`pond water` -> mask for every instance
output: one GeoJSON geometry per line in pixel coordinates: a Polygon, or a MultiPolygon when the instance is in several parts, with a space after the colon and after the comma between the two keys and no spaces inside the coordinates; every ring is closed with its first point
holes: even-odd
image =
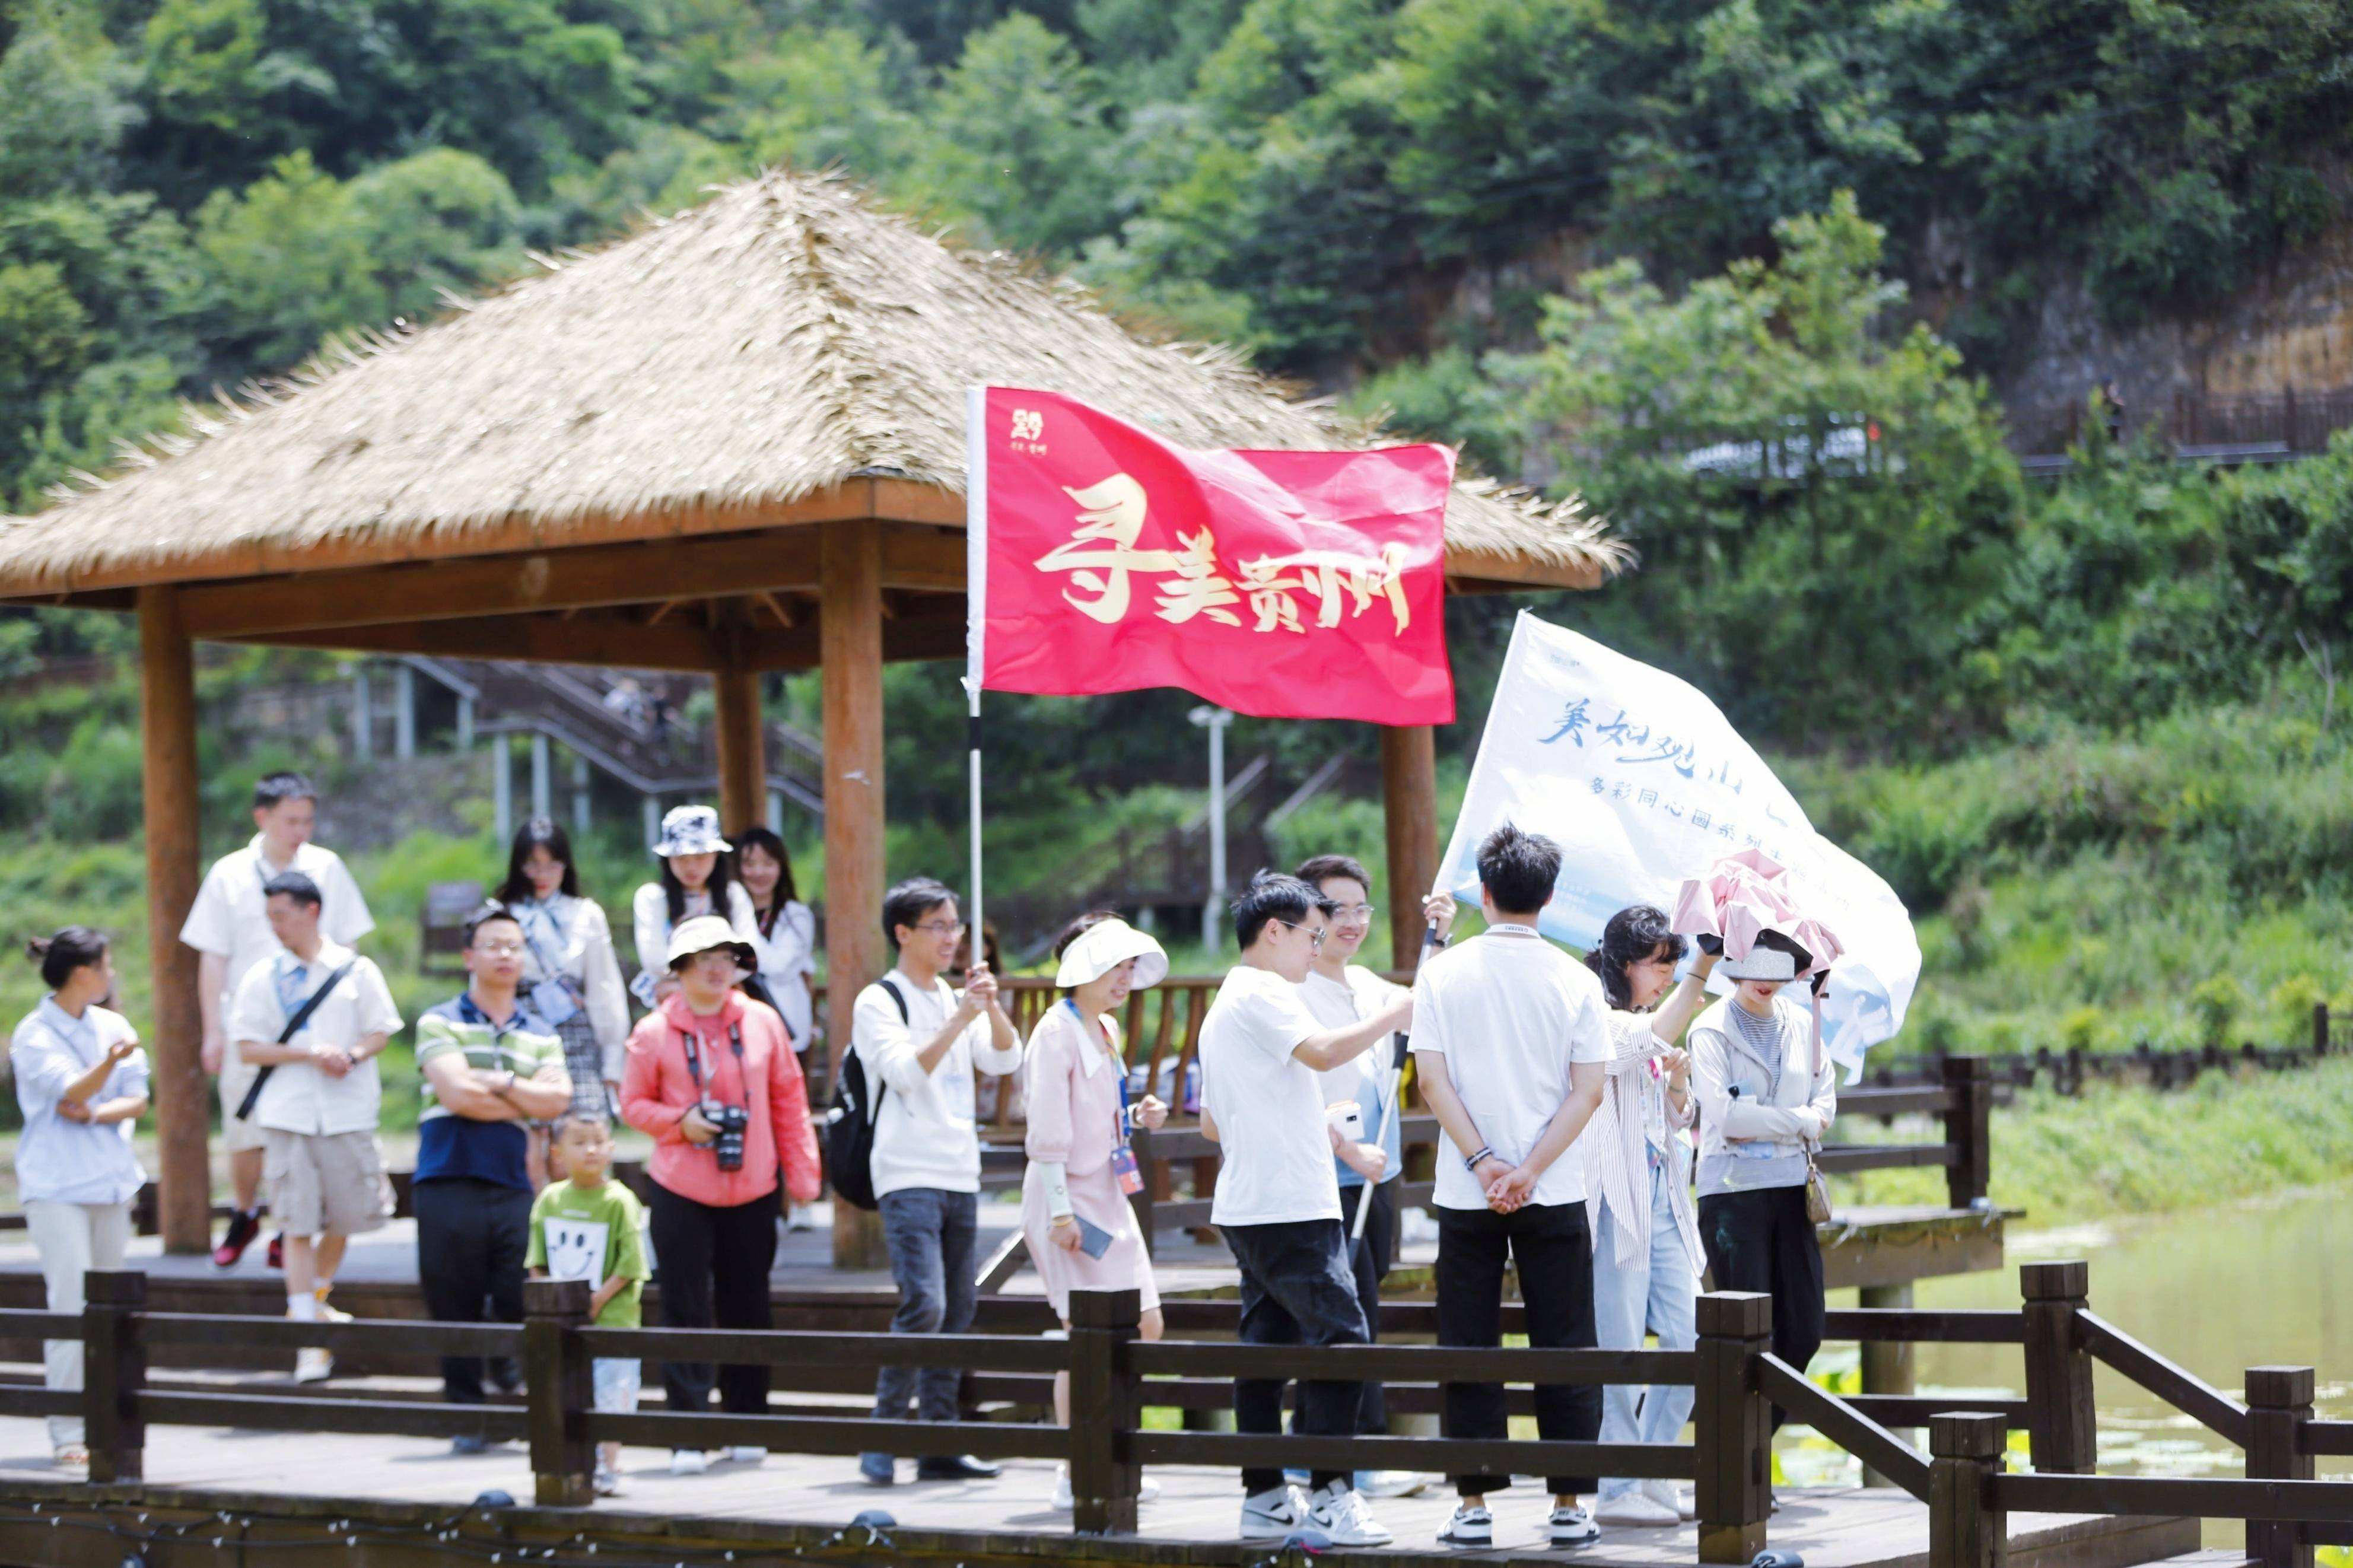
{"type": "MultiPolygon", "coordinates": [[[[2004,1271],[1923,1280],[1915,1291],[1921,1308],[2016,1308],[2017,1264],[2082,1258],[2089,1262],[2091,1310],[2227,1394],[2239,1397],[2246,1367],[2269,1364],[2310,1365],[2317,1371],[2316,1415],[2353,1419],[2353,1186],[2297,1193],[2257,1203],[2052,1230],[2010,1230],[2004,1271]]],[[[2101,1468],[2105,1473],[2224,1477],[2242,1474],[2242,1452],[2103,1365],[2094,1372],[2101,1468]]],[[[2023,1393],[2021,1351],[2013,1345],[1920,1345],[1915,1381],[1922,1394],[2023,1393]]],[[[1806,1433],[1785,1433],[1778,1458],[1792,1479],[1831,1481],[1857,1476],[1858,1467],[1806,1433]]],[[[1815,1373],[1854,1367],[1856,1347],[1831,1344],[1815,1360],[1815,1373]]],[[[2236,1544],[2238,1525],[2209,1521],[2209,1545],[2236,1544]]],[[[2323,1477],[2353,1475],[2353,1460],[2319,1460],[2323,1477]]],[[[2025,1434],[2013,1434],[2012,1468],[2026,1468],[2025,1434]]],[[[1854,1291],[1832,1292],[1832,1305],[1854,1305],[1854,1291]]]]}

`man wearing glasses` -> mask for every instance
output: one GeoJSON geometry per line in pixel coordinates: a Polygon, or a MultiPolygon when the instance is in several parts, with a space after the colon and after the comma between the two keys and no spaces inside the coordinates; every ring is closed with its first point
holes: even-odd
{"type": "MultiPolygon", "coordinates": [[[[893,886],[883,900],[882,923],[899,954],[893,970],[858,994],[851,1036],[876,1098],[871,1173],[900,1302],[892,1325],[895,1333],[960,1333],[970,1328],[976,1304],[976,1239],[980,1152],[976,1124],[975,1073],[1010,1074],[1021,1064],[1020,1040],[997,999],[997,982],[984,962],[974,963],[961,995],[944,978],[965,931],[953,890],[935,879],[922,877],[893,886]]],[[[906,1420],[911,1395],[922,1420],[954,1421],[957,1416],[958,1369],[886,1367],[878,1374],[875,1419],[906,1420]]],[[[993,1479],[1002,1468],[966,1455],[921,1458],[918,1480],[993,1479]]],[[[893,1456],[871,1452],[860,1457],[860,1474],[872,1485],[890,1485],[896,1479],[893,1456]]]]}
{"type": "MultiPolygon", "coordinates": [[[[1227,975],[1203,1022],[1198,1048],[1204,1091],[1203,1131],[1219,1142],[1223,1156],[1211,1215],[1240,1267],[1240,1340],[1247,1343],[1326,1345],[1368,1342],[1367,1327],[1352,1272],[1319,1074],[1336,1068],[1411,1022],[1411,996],[1398,996],[1356,1023],[1327,1029],[1308,1009],[1299,992],[1325,938],[1332,902],[1294,877],[1261,872],[1231,906],[1240,961],[1227,975]]],[[[1287,1485],[1278,1466],[1244,1468],[1240,1533],[1246,1538],[1281,1538],[1310,1524],[1339,1546],[1386,1546],[1392,1537],[1374,1521],[1346,1468],[1317,1468],[1307,1498],[1287,1485]]],[[[1342,1437],[1355,1434],[1362,1386],[1357,1381],[1303,1381],[1295,1431],[1342,1437]]],[[[1236,1431],[1273,1435],[1281,1430],[1283,1379],[1236,1379],[1236,1431]]]]}

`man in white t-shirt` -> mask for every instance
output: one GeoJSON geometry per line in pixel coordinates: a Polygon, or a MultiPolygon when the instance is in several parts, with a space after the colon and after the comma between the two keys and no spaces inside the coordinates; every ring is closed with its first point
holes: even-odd
{"type": "MultiPolygon", "coordinates": [[[[1329,1113],[1353,1104],[1356,1131],[1335,1119],[1330,1132],[1357,1296],[1366,1314],[1368,1342],[1377,1342],[1380,1285],[1391,1267],[1397,1186],[1403,1173],[1398,1037],[1389,1035],[1355,1059],[1319,1076],[1329,1113]],[[1372,1208],[1358,1228],[1357,1209],[1368,1201],[1372,1208]]],[[[1326,934],[1300,992],[1311,1013],[1326,1027],[1345,1026],[1371,1015],[1408,993],[1355,960],[1370,934],[1375,913],[1369,872],[1353,857],[1324,854],[1302,862],[1294,874],[1333,905],[1326,934]]],[[[1410,1471],[1357,1471],[1356,1486],[1368,1499],[1419,1493],[1426,1479],[1410,1471]]],[[[1377,1380],[1365,1381],[1356,1431],[1360,1435],[1381,1435],[1388,1430],[1384,1389],[1377,1380]]],[[[1445,946],[1456,910],[1452,897],[1440,892],[1422,900],[1434,946],[1445,946]]]]}
{"type": "MultiPolygon", "coordinates": [[[[1300,994],[1325,928],[1326,900],[1296,878],[1261,872],[1231,906],[1241,961],[1228,973],[1204,1019],[1199,1038],[1204,1132],[1219,1142],[1223,1158],[1210,1215],[1240,1267],[1240,1340],[1245,1343],[1327,1345],[1367,1342],[1368,1334],[1351,1271],[1320,1074],[1340,1067],[1411,1021],[1413,999],[1403,995],[1347,1027],[1326,1028],[1309,1011],[1300,994]]],[[[1302,1498],[1274,1466],[1244,1468],[1240,1533],[1246,1538],[1278,1538],[1310,1524],[1341,1546],[1385,1546],[1393,1538],[1374,1521],[1346,1469],[1317,1468],[1311,1496],[1302,1498]]],[[[1301,1382],[1295,1431],[1322,1436],[1354,1436],[1362,1384],[1353,1380],[1301,1382]]],[[[1239,1433],[1281,1432],[1282,1379],[1236,1379],[1235,1409],[1239,1433]]]]}
{"type": "MultiPolygon", "coordinates": [[[[1021,1065],[1020,1039],[997,999],[997,983],[985,963],[973,965],[961,995],[944,979],[965,930],[954,891],[934,879],[920,878],[899,883],[885,895],[882,923],[899,954],[895,969],[860,993],[854,1005],[851,1047],[860,1057],[875,1106],[871,1172],[900,1301],[892,1325],[893,1333],[962,1333],[969,1328],[976,1307],[976,1240],[981,1153],[976,1124],[976,1071],[1008,1075],[1021,1065]]],[[[955,1367],[883,1367],[877,1377],[876,1419],[904,1421],[912,1395],[921,1420],[955,1421],[960,1372],[955,1367]]],[[[921,1458],[918,1479],[985,1479],[1001,1474],[1001,1467],[966,1455],[921,1458]]],[[[877,1451],[860,1456],[860,1473],[872,1485],[891,1485],[896,1478],[893,1457],[877,1451]]]]}
{"type": "MultiPolygon", "coordinates": [[[[322,935],[323,896],[312,879],[297,871],[272,877],[265,903],[281,945],[276,955],[249,968],[232,999],[227,1027],[245,1061],[269,1071],[248,1121],[263,1130],[272,1215],[286,1237],[284,1259],[289,1317],[301,1321],[344,1317],[327,1304],[349,1237],[379,1228],[392,1217],[392,1197],[377,1142],[382,1094],[376,1059],[403,1021],[376,965],[322,935]],[[314,995],[320,998],[290,1037],[280,1038],[314,995]]],[[[332,1371],[332,1356],[322,1347],[298,1351],[296,1381],[322,1381],[332,1371]]]]}
{"type": "Polygon", "coordinates": [[[248,971],[280,950],[266,912],[264,885],[280,872],[298,871],[311,878],[323,897],[321,928],[325,939],[348,947],[374,929],[374,921],[353,878],[338,856],[310,842],[315,823],[317,790],[303,774],[283,771],[264,775],[255,786],[252,815],[259,831],[251,843],[219,858],[206,874],[179,937],[198,953],[203,1067],[218,1076],[225,1149],[228,1151],[235,1209],[213,1262],[219,1268],[234,1267],[259,1231],[259,1194],[266,1162],[260,1129],[235,1116],[257,1069],[242,1058],[226,1026],[230,1002],[248,971]]]}
{"type": "MultiPolygon", "coordinates": [[[[1413,1046],[1422,1092],[1443,1129],[1433,1197],[1440,1230],[1436,1281],[1439,1342],[1451,1346],[1499,1346],[1505,1256],[1515,1264],[1530,1346],[1591,1349],[1596,1343],[1591,1239],[1585,1205],[1583,1162],[1568,1152],[1600,1102],[1610,1050],[1606,1000],[1596,975],[1538,934],[1537,914],[1551,899],[1563,858],[1556,844],[1504,824],[1482,842],[1477,858],[1487,931],[1431,959],[1416,977],[1413,1046]]],[[[1543,1439],[1592,1442],[1599,1435],[1603,1405],[1599,1385],[1537,1384],[1534,1399],[1543,1439]]],[[[1442,1427],[1449,1437],[1501,1439],[1507,1435],[1506,1401],[1500,1384],[1447,1384],[1442,1427]]],[[[1458,1476],[1459,1506],[1438,1539],[1447,1544],[1481,1548],[1493,1544],[1485,1493],[1509,1486],[1508,1476],[1458,1476]]],[[[1555,1546],[1591,1541],[1599,1532],[1577,1494],[1596,1489],[1595,1479],[1554,1476],[1548,1532],[1555,1546]]]]}

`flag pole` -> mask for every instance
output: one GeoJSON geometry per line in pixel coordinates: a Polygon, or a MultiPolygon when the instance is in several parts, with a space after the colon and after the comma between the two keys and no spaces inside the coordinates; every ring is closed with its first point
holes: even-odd
{"type": "Polygon", "coordinates": [[[987,593],[987,471],[986,434],[987,386],[974,385],[967,390],[967,671],[962,681],[968,699],[970,888],[970,964],[986,961],[983,873],[981,692],[985,668],[984,647],[987,593]]]}
{"type": "MultiPolygon", "coordinates": [[[[1402,1077],[1409,1054],[1409,1033],[1400,1031],[1395,1037],[1393,1058],[1388,1077],[1388,1093],[1381,1105],[1371,1142],[1377,1147],[1383,1145],[1391,1118],[1401,1117],[1402,1077]]],[[[1374,1188],[1379,1184],[1367,1183],[1352,1224],[1350,1238],[1351,1248],[1365,1237],[1374,1188]]],[[[1416,968],[1427,961],[1437,945],[1437,922],[1433,920],[1427,925],[1416,968]]],[[[1384,1172],[1384,1181],[1395,1173],[1384,1172]]]]}

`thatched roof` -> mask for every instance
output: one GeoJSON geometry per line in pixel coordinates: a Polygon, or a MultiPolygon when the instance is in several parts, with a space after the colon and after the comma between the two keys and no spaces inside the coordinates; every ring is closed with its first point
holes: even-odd
{"type": "MultiPolygon", "coordinates": [[[[21,595],[298,569],[315,557],[428,558],[501,548],[522,524],[535,546],[562,543],[588,519],[609,539],[614,521],[786,504],[884,474],[960,493],[965,474],[964,389],[977,381],[1040,385],[1073,394],[1194,447],[1366,445],[1373,432],[1326,409],[1289,400],[1228,351],[1142,342],[1075,288],[1045,280],[1008,259],[957,251],[836,179],[772,172],[596,251],[568,257],[425,328],[331,350],[295,378],[190,414],[190,433],[134,455],[109,479],[90,479],[43,514],[0,529],[0,594],[21,595]]],[[[1552,509],[1473,479],[1450,507],[1449,548],[1598,578],[1623,565],[1626,552],[1575,506],[1552,509]]]]}

